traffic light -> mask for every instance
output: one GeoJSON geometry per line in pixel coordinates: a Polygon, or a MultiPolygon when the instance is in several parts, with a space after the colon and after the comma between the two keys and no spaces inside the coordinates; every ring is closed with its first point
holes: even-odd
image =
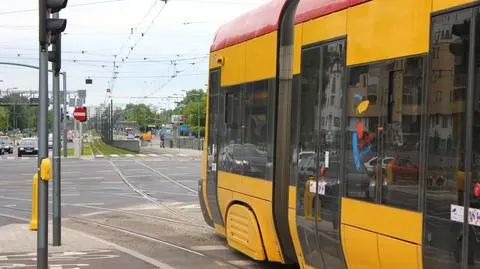
{"type": "Polygon", "coordinates": [[[64,31],[67,23],[66,19],[51,18],[51,13],[56,13],[63,9],[67,6],[67,0],[39,0],[39,41],[42,46],[46,46],[50,45],[52,41],[52,37],[64,31]]]}
{"type": "Polygon", "coordinates": [[[52,51],[50,51],[48,52],[48,56],[49,62],[55,63],[55,66],[54,64],[55,70],[53,70],[57,73],[59,73],[61,69],[61,38],[60,34],[56,34],[53,39],[53,43],[52,41],[53,46],[52,51]]]}
{"type": "Polygon", "coordinates": [[[455,56],[455,64],[461,66],[467,66],[468,60],[469,47],[470,37],[470,28],[471,20],[466,20],[462,23],[453,24],[451,31],[452,35],[457,36],[457,38],[449,44],[449,49],[451,53],[455,56]]]}

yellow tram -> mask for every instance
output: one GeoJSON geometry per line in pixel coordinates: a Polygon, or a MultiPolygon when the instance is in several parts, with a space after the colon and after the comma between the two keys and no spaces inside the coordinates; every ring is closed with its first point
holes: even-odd
{"type": "Polygon", "coordinates": [[[205,221],[226,237],[228,244],[256,260],[299,264],[301,268],[431,269],[456,268],[480,268],[480,155],[480,48],[480,0],[274,0],[222,26],[218,31],[211,47],[207,127],[202,178],[199,184],[199,196],[205,221]]]}

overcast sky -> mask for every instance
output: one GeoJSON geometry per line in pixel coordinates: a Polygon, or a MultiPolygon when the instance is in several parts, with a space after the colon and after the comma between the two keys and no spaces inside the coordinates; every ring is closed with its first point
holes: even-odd
{"type": "MultiPolygon", "coordinates": [[[[67,7],[60,16],[69,20],[62,42],[63,71],[67,71],[69,91],[87,89],[87,105],[103,103],[106,95],[106,89],[111,87],[115,54],[119,73],[113,89],[114,100],[117,104],[136,103],[148,103],[166,106],[157,99],[142,100],[128,97],[152,96],[157,97],[170,96],[192,88],[204,88],[208,80],[208,52],[215,33],[219,26],[229,20],[268,1],[264,0],[169,0],[167,4],[160,0],[70,0],[67,7]],[[85,78],[93,78],[93,85],[85,85],[85,78]],[[173,79],[169,78],[175,73],[179,75],[173,79]]],[[[38,0],[14,0],[0,9],[0,61],[22,63],[38,66],[38,0]]],[[[0,89],[15,88],[19,90],[38,90],[38,71],[17,67],[0,65],[0,89]]]]}

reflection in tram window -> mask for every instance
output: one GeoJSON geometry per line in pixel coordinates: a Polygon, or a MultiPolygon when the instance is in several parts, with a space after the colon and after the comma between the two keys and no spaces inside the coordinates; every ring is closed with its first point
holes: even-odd
{"type": "Polygon", "coordinates": [[[382,193],[382,202],[386,204],[406,209],[417,210],[418,206],[419,166],[420,159],[419,148],[422,104],[423,68],[423,58],[419,57],[413,57],[389,61],[387,63],[388,78],[389,92],[388,90],[387,115],[388,124],[385,130],[384,151],[384,157],[392,159],[382,169],[383,183],[385,187],[382,193]]]}
{"type": "Polygon", "coordinates": [[[244,141],[242,146],[243,152],[243,157],[244,175],[259,178],[266,178],[267,159],[268,127],[267,117],[268,109],[268,81],[259,81],[261,82],[252,83],[247,86],[244,102],[244,116],[242,128],[243,135],[242,136],[244,141]]]}
{"type": "Polygon", "coordinates": [[[350,81],[347,93],[348,103],[346,108],[347,110],[347,161],[346,165],[347,185],[347,197],[363,200],[372,201],[376,199],[376,184],[375,180],[376,168],[378,164],[377,158],[379,158],[378,135],[377,131],[380,130],[379,121],[382,114],[380,103],[379,101],[383,98],[380,86],[380,80],[384,71],[383,65],[377,64],[375,65],[355,67],[350,70],[350,81]]]}
{"type": "Polygon", "coordinates": [[[219,160],[220,170],[228,172],[242,174],[243,170],[243,153],[241,149],[241,122],[242,118],[241,111],[241,89],[238,85],[231,88],[231,91],[225,93],[225,118],[221,134],[222,144],[219,153],[219,160]]]}
{"type": "Polygon", "coordinates": [[[347,173],[347,196],[352,198],[370,201],[377,201],[381,199],[382,203],[405,209],[418,210],[419,162],[419,151],[423,73],[423,57],[413,57],[392,60],[351,69],[347,109],[348,121],[347,148],[348,152],[347,173]],[[376,186],[382,186],[380,191],[376,186]]]}
{"type": "MultiPolygon", "coordinates": [[[[452,211],[464,206],[464,157],[466,153],[465,141],[466,135],[466,109],[465,94],[468,88],[469,44],[470,25],[472,14],[472,8],[460,11],[441,15],[432,18],[431,46],[430,51],[435,51],[430,58],[431,71],[429,75],[428,101],[427,150],[426,176],[425,180],[426,190],[426,212],[425,229],[426,239],[425,246],[426,268],[455,268],[461,262],[462,252],[462,223],[452,220],[452,211]],[[448,260],[430,259],[427,257],[436,257],[441,256],[454,257],[448,260]],[[452,35],[441,35],[448,30],[452,35]]],[[[470,249],[468,255],[469,264],[474,264],[473,249],[474,241],[469,241],[470,249]]]]}

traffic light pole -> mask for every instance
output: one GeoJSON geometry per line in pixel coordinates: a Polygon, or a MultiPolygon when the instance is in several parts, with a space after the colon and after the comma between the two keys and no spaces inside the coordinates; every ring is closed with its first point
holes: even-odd
{"type": "Polygon", "coordinates": [[[63,104],[63,107],[64,115],[62,115],[63,119],[63,157],[67,158],[67,148],[68,144],[67,137],[68,133],[67,126],[67,120],[65,116],[67,112],[67,76],[66,72],[63,72],[63,89],[64,95],[63,93],[64,99],[62,100],[63,104]]]}
{"type": "MultiPolygon", "coordinates": [[[[38,128],[39,144],[38,165],[39,175],[41,175],[40,166],[42,160],[48,157],[48,128],[47,124],[48,112],[48,44],[40,44],[39,59],[39,107],[38,128]]],[[[48,269],[48,181],[44,180],[41,177],[38,183],[38,221],[37,244],[37,269],[48,269]]]]}
{"type": "MultiPolygon", "coordinates": [[[[61,104],[60,95],[60,74],[57,70],[57,63],[55,60],[52,64],[53,104],[53,246],[61,246],[61,159],[61,139],[60,125],[61,119],[60,102],[61,104]]],[[[53,45],[53,52],[58,55],[61,51],[61,35],[59,34],[54,38],[56,39],[53,45]]],[[[56,13],[55,12],[51,18],[58,19],[60,14],[56,13]]],[[[66,153],[66,148],[63,149],[66,153]]]]}

